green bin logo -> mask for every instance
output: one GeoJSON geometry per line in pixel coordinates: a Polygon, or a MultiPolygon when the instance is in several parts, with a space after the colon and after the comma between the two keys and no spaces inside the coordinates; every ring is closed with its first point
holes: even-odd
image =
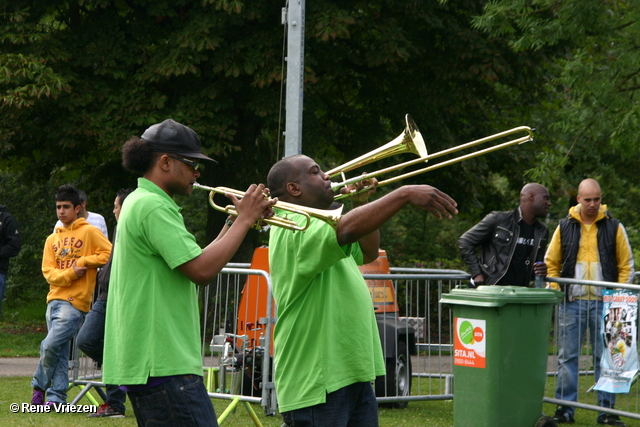
{"type": "Polygon", "coordinates": [[[465,344],[473,344],[474,340],[474,328],[470,321],[464,320],[460,325],[459,330],[459,334],[461,342],[465,344]]]}
{"type": "Polygon", "coordinates": [[[476,319],[455,318],[454,357],[454,365],[481,368],[486,368],[486,320],[476,319]]]}

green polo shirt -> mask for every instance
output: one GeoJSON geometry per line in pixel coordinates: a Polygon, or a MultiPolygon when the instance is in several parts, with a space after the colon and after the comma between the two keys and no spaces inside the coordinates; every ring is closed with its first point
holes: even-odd
{"type": "MultiPolygon", "coordinates": [[[[359,243],[342,246],[338,245],[336,234],[332,227],[320,220],[312,219],[307,232],[294,232],[277,227],[270,229],[269,261],[278,318],[274,331],[274,376],[280,411],[285,412],[326,402],[326,394],[354,383],[374,380],[376,376],[385,374],[381,344],[370,293],[358,267],[364,261],[359,243]]],[[[299,215],[292,214],[289,218],[303,222],[299,215]]]]}
{"type": "Polygon", "coordinates": [[[187,374],[203,375],[200,342],[199,311],[195,284],[175,268],[203,253],[193,235],[186,230],[180,208],[163,190],[147,179],[139,178],[137,189],[127,197],[120,214],[115,243],[117,249],[113,258],[106,317],[103,372],[103,382],[110,384],[129,385],[146,384],[149,376],[154,377],[187,374]]]}

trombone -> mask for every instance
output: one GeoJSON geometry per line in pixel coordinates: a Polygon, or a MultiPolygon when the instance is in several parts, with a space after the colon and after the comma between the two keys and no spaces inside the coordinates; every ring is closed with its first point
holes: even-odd
{"type": "MultiPolygon", "coordinates": [[[[280,227],[294,231],[305,231],[309,226],[312,218],[320,219],[336,229],[342,212],[342,206],[333,210],[325,210],[312,208],[291,203],[277,201],[273,207],[287,212],[303,215],[304,221],[301,225],[295,221],[284,216],[275,216],[259,221],[259,223],[254,224],[254,228],[262,229],[260,222],[280,227]]],[[[215,203],[214,198],[215,194],[233,194],[239,199],[245,196],[245,192],[225,187],[210,187],[195,182],[192,187],[209,191],[209,203],[212,208],[230,215],[237,216],[238,212],[234,205],[221,206],[215,203]]],[[[267,200],[270,197],[265,194],[264,196],[267,200]]]]}
{"type": "MultiPolygon", "coordinates": [[[[403,133],[387,144],[350,162],[344,164],[327,172],[332,178],[338,175],[342,175],[342,181],[332,183],[332,190],[337,191],[344,187],[372,177],[377,177],[387,173],[456,152],[474,146],[512,136],[524,132],[523,136],[515,137],[511,140],[468,154],[464,155],[378,182],[378,187],[440,168],[471,158],[492,152],[513,145],[519,145],[533,140],[533,130],[527,126],[521,126],[441,151],[430,155],[425,152],[423,137],[408,113],[405,118],[407,124],[403,133]],[[419,158],[350,179],[344,179],[344,173],[353,169],[373,162],[392,155],[411,152],[420,156],[419,158]]],[[[362,192],[367,191],[370,187],[365,187],[358,191],[354,191],[344,194],[338,194],[333,198],[337,200],[362,192]]]]}
{"type": "MultiPolygon", "coordinates": [[[[420,131],[408,113],[405,117],[405,129],[398,137],[381,147],[327,172],[332,178],[338,175],[342,175],[343,182],[332,183],[332,188],[335,192],[344,187],[372,177],[376,177],[383,174],[449,154],[467,148],[523,132],[527,134],[488,148],[439,163],[378,182],[378,187],[452,164],[470,158],[482,155],[511,145],[520,144],[533,140],[533,130],[525,125],[429,155],[420,131]],[[373,162],[393,155],[410,152],[419,155],[417,159],[409,161],[371,173],[350,179],[344,178],[344,173],[373,162]]],[[[301,215],[305,221],[301,224],[284,216],[275,216],[260,221],[253,226],[260,229],[262,222],[294,231],[305,231],[309,226],[312,218],[320,219],[336,229],[342,212],[342,206],[333,210],[322,210],[285,202],[279,201],[272,207],[283,211],[301,215]]],[[[244,192],[225,187],[209,187],[194,182],[193,187],[209,191],[209,203],[212,208],[236,217],[238,213],[234,205],[221,206],[216,204],[214,200],[215,194],[233,194],[239,199],[245,196],[244,192]]],[[[335,201],[356,194],[356,191],[346,194],[339,194],[334,197],[335,201]]],[[[357,192],[368,191],[366,187],[357,192]]],[[[265,198],[270,198],[265,193],[265,198]]]]}

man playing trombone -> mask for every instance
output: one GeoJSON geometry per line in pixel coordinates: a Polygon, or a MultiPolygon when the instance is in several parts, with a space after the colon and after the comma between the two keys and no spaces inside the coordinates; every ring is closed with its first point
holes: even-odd
{"type": "MultiPolygon", "coordinates": [[[[275,382],[280,411],[285,424],[299,426],[378,426],[377,403],[370,381],[385,373],[383,354],[369,290],[357,266],[375,260],[379,254],[379,227],[408,204],[427,210],[438,218],[450,218],[457,213],[456,202],[446,194],[428,185],[404,186],[371,203],[366,202],[374,192],[378,181],[374,178],[356,183],[358,189],[369,185],[372,189],[350,197],[353,208],[336,223],[330,224],[314,216],[305,232],[276,227],[271,229],[269,256],[274,298],[278,308],[278,321],[274,330],[275,364],[275,382]]],[[[316,209],[329,209],[335,200],[330,178],[313,159],[303,155],[296,155],[283,159],[274,165],[268,175],[268,184],[273,196],[281,201],[316,209]]],[[[286,213],[289,218],[303,217],[296,213],[286,213]]]]}

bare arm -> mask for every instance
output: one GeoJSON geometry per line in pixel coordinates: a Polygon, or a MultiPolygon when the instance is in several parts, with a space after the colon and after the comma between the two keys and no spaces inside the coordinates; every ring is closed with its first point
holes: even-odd
{"type": "Polygon", "coordinates": [[[453,214],[457,214],[456,203],[450,196],[431,186],[425,185],[413,185],[411,186],[404,186],[371,203],[353,209],[340,219],[337,232],[338,243],[342,245],[355,242],[376,231],[388,220],[406,205],[410,204],[430,212],[438,219],[444,217],[451,219],[453,214]]]}
{"type": "MultiPolygon", "coordinates": [[[[355,194],[348,199],[351,203],[353,209],[367,204],[369,197],[375,193],[378,182],[376,178],[372,176],[372,178],[360,181],[354,185],[350,185],[342,188],[340,193],[347,194],[353,192],[355,194]],[[363,192],[357,193],[365,187],[370,187],[370,190],[363,192]]],[[[379,256],[380,234],[378,228],[372,232],[360,238],[358,242],[363,252],[363,263],[367,264],[376,260],[379,256]]]]}
{"type": "MultiPolygon", "coordinates": [[[[364,264],[372,262],[378,258],[379,254],[380,238],[380,234],[378,228],[372,232],[360,238],[358,242],[363,252],[363,260],[364,264]]],[[[368,203],[364,202],[365,203],[352,203],[354,207],[364,206],[368,203]]]]}
{"type": "Polygon", "coordinates": [[[214,242],[218,241],[219,240],[227,233],[230,228],[232,223],[235,221],[235,217],[231,215],[225,221],[225,222],[218,235],[213,241],[214,242]]]}
{"type": "Polygon", "coordinates": [[[242,199],[238,199],[232,194],[226,194],[233,202],[239,214],[231,227],[225,226],[227,230],[222,230],[219,236],[204,249],[201,255],[179,266],[178,269],[197,285],[207,285],[212,278],[222,270],[236,252],[250,227],[260,219],[273,215],[272,207],[278,199],[268,199],[264,197],[265,188],[263,184],[258,185],[252,184],[247,191],[242,199]]]}

